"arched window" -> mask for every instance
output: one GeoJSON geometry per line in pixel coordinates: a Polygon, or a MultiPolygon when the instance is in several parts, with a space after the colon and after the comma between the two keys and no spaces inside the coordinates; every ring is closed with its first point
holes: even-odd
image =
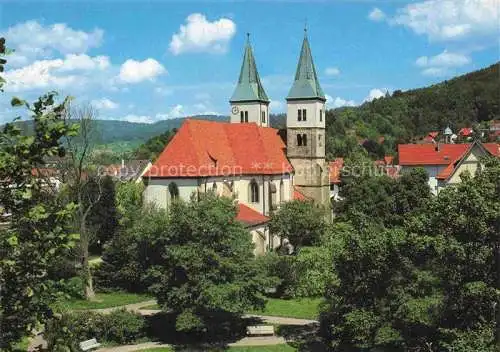
{"type": "Polygon", "coordinates": [[[254,203],[258,203],[259,201],[259,186],[257,182],[253,179],[252,179],[251,183],[250,181],[249,190],[250,202],[254,203]]]}
{"type": "Polygon", "coordinates": [[[308,135],[304,134],[302,136],[302,144],[303,146],[307,146],[307,136],[308,135]]]}
{"type": "Polygon", "coordinates": [[[284,202],[285,201],[284,196],[285,198],[284,186],[284,184],[283,180],[281,180],[280,185],[280,202],[284,202]]]}
{"type": "Polygon", "coordinates": [[[298,134],[297,135],[297,146],[302,146],[302,135],[298,134]]]}
{"type": "Polygon", "coordinates": [[[173,199],[177,199],[179,196],[179,190],[177,185],[175,182],[171,182],[168,186],[168,189],[170,194],[170,198],[173,199]]]}

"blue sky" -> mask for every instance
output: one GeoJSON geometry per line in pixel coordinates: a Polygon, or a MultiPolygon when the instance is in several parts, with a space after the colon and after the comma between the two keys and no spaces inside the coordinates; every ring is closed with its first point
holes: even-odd
{"type": "Polygon", "coordinates": [[[189,115],[210,113],[229,114],[228,102],[238,77],[247,32],[250,32],[259,71],[272,105],[271,112],[283,112],[286,104],[284,99],[291,85],[297,62],[306,20],[316,67],[330,107],[356,105],[390,91],[424,86],[495,63],[499,60],[499,6],[497,0],[355,1],[129,1],[50,1],[3,2],[0,6],[0,34],[6,37],[8,46],[17,51],[10,58],[5,74],[8,83],[0,100],[0,122],[10,121],[17,113],[7,107],[12,95],[34,100],[41,93],[51,90],[74,96],[79,103],[91,103],[98,108],[100,118],[147,122],[189,115]]]}

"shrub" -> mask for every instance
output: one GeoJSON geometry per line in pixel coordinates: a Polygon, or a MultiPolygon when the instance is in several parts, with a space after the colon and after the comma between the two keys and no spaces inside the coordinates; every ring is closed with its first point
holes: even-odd
{"type": "Polygon", "coordinates": [[[261,261],[261,265],[267,272],[267,276],[274,276],[280,279],[277,288],[277,295],[286,298],[313,297],[317,297],[322,296],[326,287],[336,279],[332,262],[332,255],[329,248],[319,247],[303,247],[296,256],[291,256],[285,255],[281,256],[274,253],[262,257],[261,261]]]}
{"type": "Polygon", "coordinates": [[[144,318],[138,314],[123,309],[114,311],[109,314],[103,314],[89,311],[77,312],[67,312],[60,314],[55,314],[53,318],[47,322],[44,337],[48,342],[50,351],[79,351],[76,347],[79,342],[93,338],[95,338],[100,342],[110,342],[120,344],[130,343],[145,336],[146,326],[144,318]]]}
{"type": "Polygon", "coordinates": [[[144,336],[145,334],[145,320],[140,314],[131,312],[124,309],[116,310],[109,314],[103,317],[104,340],[124,344],[132,342],[144,336]]]}

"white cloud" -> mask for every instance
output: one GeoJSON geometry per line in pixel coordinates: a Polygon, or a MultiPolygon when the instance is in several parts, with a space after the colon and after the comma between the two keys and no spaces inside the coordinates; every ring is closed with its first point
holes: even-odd
{"type": "Polygon", "coordinates": [[[45,26],[33,20],[21,23],[8,28],[7,30],[1,31],[0,36],[5,37],[10,48],[14,49],[15,53],[9,58],[9,63],[18,66],[25,65],[39,58],[50,58],[54,51],[64,55],[74,53],[78,54],[87,52],[90,48],[99,47],[102,43],[104,34],[103,30],[97,28],[90,32],[75,30],[63,23],[57,23],[49,26],[45,26]]]}
{"type": "Polygon", "coordinates": [[[371,89],[368,95],[363,101],[365,102],[369,102],[379,98],[384,97],[388,91],[388,89],[382,88],[383,89],[375,88],[373,89],[371,89]]]}
{"type": "Polygon", "coordinates": [[[336,67],[329,67],[325,69],[325,74],[328,76],[336,76],[340,74],[340,70],[336,67]]]}
{"type": "Polygon", "coordinates": [[[85,54],[67,54],[63,59],[43,60],[39,60],[23,67],[5,72],[5,78],[7,82],[6,90],[11,91],[24,91],[42,88],[64,88],[70,86],[83,86],[91,79],[90,74],[96,71],[106,70],[110,66],[109,57],[103,56],[91,57],[85,54]]]}
{"type": "Polygon", "coordinates": [[[147,115],[141,115],[129,114],[120,119],[120,120],[137,123],[151,123],[155,122],[153,118],[152,120],[152,117],[147,115]]]}
{"type": "Polygon", "coordinates": [[[156,114],[156,118],[157,120],[161,120],[173,118],[177,118],[185,116],[184,109],[182,105],[178,104],[173,107],[166,113],[156,114]]]}
{"type": "Polygon", "coordinates": [[[430,68],[423,69],[421,72],[422,74],[426,76],[439,77],[445,76],[449,74],[449,70],[447,68],[441,67],[428,67],[430,68]]]}
{"type": "Polygon", "coordinates": [[[422,68],[422,74],[428,76],[432,76],[437,77],[444,76],[451,73],[449,69],[463,66],[468,64],[472,61],[468,56],[458,53],[447,52],[446,50],[441,53],[437,55],[429,57],[425,56],[419,57],[415,62],[417,66],[422,68]]]}
{"type": "Polygon", "coordinates": [[[327,94],[328,95],[325,95],[327,101],[326,102],[327,107],[332,108],[336,108],[348,106],[356,106],[356,104],[354,100],[346,100],[340,97],[336,97],[334,98],[331,96],[327,94]]]}
{"type": "Polygon", "coordinates": [[[498,0],[429,0],[410,4],[402,8],[398,9],[396,16],[391,20],[391,24],[402,25],[408,27],[416,33],[420,35],[425,35],[431,40],[456,40],[471,36],[497,35],[500,20],[498,0]]]}
{"type": "Polygon", "coordinates": [[[122,64],[120,70],[118,77],[120,81],[128,83],[137,83],[146,80],[154,80],[158,76],[167,73],[166,69],[157,61],[151,58],[149,58],[143,61],[138,61],[131,59],[129,59],[122,64]]]}
{"type": "Polygon", "coordinates": [[[373,21],[379,22],[384,20],[386,18],[386,14],[381,10],[378,8],[373,8],[371,12],[369,13],[368,18],[373,21]]]}
{"type": "Polygon", "coordinates": [[[463,66],[470,63],[471,59],[467,56],[463,54],[449,52],[446,50],[441,53],[435,56],[429,57],[425,56],[419,57],[416,61],[416,65],[420,67],[458,67],[463,66]]]}
{"type": "Polygon", "coordinates": [[[110,110],[115,109],[119,107],[119,104],[114,102],[111,100],[107,98],[101,98],[103,99],[92,100],[92,102],[91,102],[94,107],[100,110],[110,110]]]}
{"type": "Polygon", "coordinates": [[[227,51],[229,42],[236,32],[236,24],[230,19],[224,18],[211,22],[202,14],[198,13],[193,13],[188,16],[186,20],[187,23],[180,26],[179,32],[173,35],[170,44],[169,49],[175,56],[185,52],[199,52],[222,53],[227,51]]]}
{"type": "Polygon", "coordinates": [[[173,90],[169,88],[162,86],[157,86],[156,88],[155,86],[154,92],[159,95],[163,96],[167,96],[172,94],[173,92],[173,90]]]}

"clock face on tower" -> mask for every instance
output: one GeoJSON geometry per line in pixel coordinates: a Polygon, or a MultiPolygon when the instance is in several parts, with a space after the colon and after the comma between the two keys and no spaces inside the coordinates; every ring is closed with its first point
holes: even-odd
{"type": "Polygon", "coordinates": [[[235,105],[232,109],[232,114],[233,114],[235,115],[239,113],[239,108],[236,106],[235,105]]]}

